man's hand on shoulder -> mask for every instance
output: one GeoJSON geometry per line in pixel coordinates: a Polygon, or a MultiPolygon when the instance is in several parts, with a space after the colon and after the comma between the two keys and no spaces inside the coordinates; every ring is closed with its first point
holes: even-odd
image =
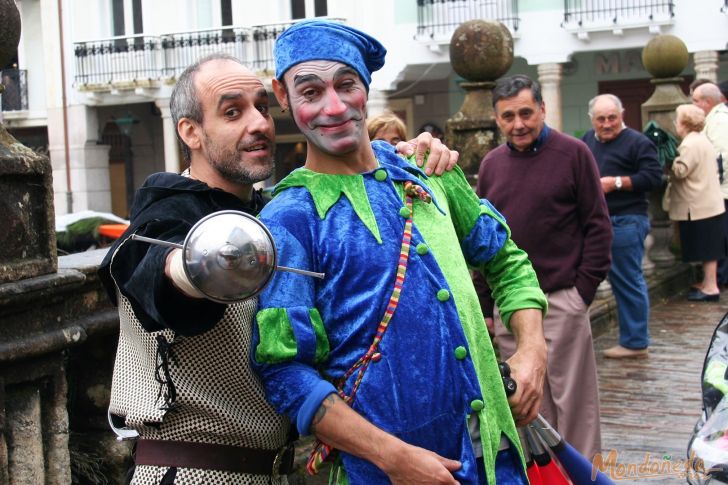
{"type": "Polygon", "coordinates": [[[415,154],[416,163],[418,167],[424,167],[424,171],[428,176],[434,174],[441,175],[446,171],[451,171],[457,163],[459,156],[459,152],[447,148],[438,138],[434,138],[429,132],[423,132],[415,139],[408,141],[399,142],[396,147],[398,153],[407,156],[415,154]]]}

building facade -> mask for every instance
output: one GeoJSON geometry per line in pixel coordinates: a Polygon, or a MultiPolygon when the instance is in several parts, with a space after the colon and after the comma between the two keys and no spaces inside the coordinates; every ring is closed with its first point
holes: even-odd
{"type": "MultiPolygon", "coordinates": [[[[88,209],[112,212],[126,218],[132,193],[153,171],[180,171],[182,164],[169,107],[169,97],[177,76],[195,59],[219,50],[239,57],[262,77],[268,87],[273,74],[272,47],[276,37],[296,19],[318,17],[337,19],[376,36],[389,50],[385,67],[374,75],[370,93],[370,115],[390,108],[404,119],[411,135],[427,124],[443,132],[446,120],[461,107],[463,93],[449,63],[449,43],[453,31],[463,21],[478,18],[502,21],[513,35],[515,60],[508,74],[523,73],[542,81],[548,124],[577,137],[590,127],[586,104],[597,93],[612,92],[624,99],[626,124],[641,129],[640,106],[653,91],[641,62],[641,50],[659,32],[680,36],[691,54],[691,63],[684,73],[686,87],[693,78],[728,79],[728,0],[623,0],[612,2],[593,0],[373,0],[364,3],[345,0],[270,0],[263,3],[250,0],[16,0],[24,26],[16,58],[1,71],[6,90],[0,98],[4,125],[25,144],[50,155],[53,166],[56,214],[63,214],[88,209]]],[[[304,161],[305,143],[289,116],[274,106],[278,142],[274,182],[304,161]]]]}

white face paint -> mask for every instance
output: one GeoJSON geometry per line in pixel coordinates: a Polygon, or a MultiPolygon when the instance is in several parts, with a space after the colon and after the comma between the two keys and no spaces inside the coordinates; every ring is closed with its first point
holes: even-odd
{"type": "Polygon", "coordinates": [[[366,113],[367,91],[357,72],[352,68],[340,62],[326,61],[308,61],[294,66],[285,73],[284,78],[293,117],[297,125],[313,148],[329,155],[338,156],[358,150],[363,143],[368,143],[368,136],[366,130],[366,113]]]}

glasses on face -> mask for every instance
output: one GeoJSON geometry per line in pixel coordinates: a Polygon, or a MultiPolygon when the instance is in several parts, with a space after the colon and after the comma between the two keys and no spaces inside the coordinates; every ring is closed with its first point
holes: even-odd
{"type": "Polygon", "coordinates": [[[613,123],[618,120],[618,116],[614,114],[607,116],[599,116],[594,118],[596,122],[600,123],[610,122],[608,123],[613,123]]]}

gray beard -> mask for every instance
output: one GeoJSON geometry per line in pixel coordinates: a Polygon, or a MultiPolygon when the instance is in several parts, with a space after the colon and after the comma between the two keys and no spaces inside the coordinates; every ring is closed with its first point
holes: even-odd
{"type": "Polygon", "coordinates": [[[249,185],[268,179],[274,171],[275,163],[273,158],[267,166],[257,166],[251,169],[240,165],[240,161],[227,158],[222,160],[210,160],[211,165],[216,169],[225,180],[238,184],[249,185]]]}

